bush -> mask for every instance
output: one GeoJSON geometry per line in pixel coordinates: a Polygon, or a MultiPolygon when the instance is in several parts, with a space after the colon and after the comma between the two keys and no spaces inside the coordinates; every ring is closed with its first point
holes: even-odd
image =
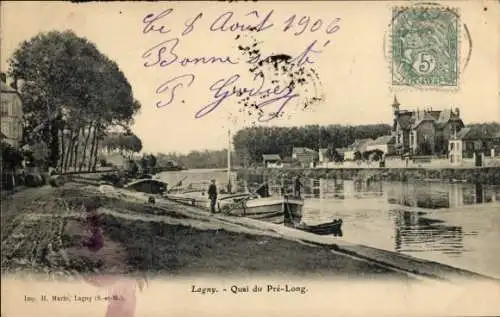
{"type": "Polygon", "coordinates": [[[101,159],[100,160],[100,166],[103,167],[108,167],[109,165],[107,161],[105,161],[107,160],[103,158],[101,159]]]}

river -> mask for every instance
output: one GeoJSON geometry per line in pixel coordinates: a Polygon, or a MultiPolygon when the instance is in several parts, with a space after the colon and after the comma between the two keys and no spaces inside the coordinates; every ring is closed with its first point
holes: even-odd
{"type": "MultiPolygon", "coordinates": [[[[426,182],[385,182],[377,181],[365,182],[342,180],[322,180],[302,179],[306,199],[303,218],[304,223],[313,224],[330,221],[336,218],[343,218],[343,240],[401,253],[424,259],[438,262],[500,278],[500,186],[475,184],[426,182]]],[[[220,184],[227,184],[227,173],[222,170],[191,170],[178,172],[162,172],[160,177],[172,185],[182,178],[186,183],[214,179],[220,184]]]]}

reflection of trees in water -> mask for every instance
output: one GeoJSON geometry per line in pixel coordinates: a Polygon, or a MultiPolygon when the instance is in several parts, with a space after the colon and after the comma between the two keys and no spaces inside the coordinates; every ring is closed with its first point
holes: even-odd
{"type": "MultiPolygon", "coordinates": [[[[332,179],[328,179],[323,182],[323,192],[324,198],[344,199],[348,197],[359,199],[368,198],[379,197],[384,195],[384,186],[383,182],[379,181],[367,180],[369,181],[361,180],[346,180],[332,179]]],[[[312,192],[315,194],[318,192],[314,191],[312,192]]]]}
{"type": "MultiPolygon", "coordinates": [[[[324,198],[343,199],[350,197],[357,199],[369,198],[387,196],[388,203],[412,207],[435,209],[442,208],[452,208],[458,206],[496,201],[500,200],[500,186],[488,186],[480,184],[446,183],[418,182],[414,183],[402,182],[385,182],[374,180],[365,180],[361,179],[355,180],[323,179],[321,191],[317,178],[313,183],[313,178],[302,178],[301,181],[304,186],[303,193],[311,196],[315,198],[324,198]]],[[[254,175],[248,179],[248,184],[261,184],[264,180],[263,175],[254,175]]],[[[285,178],[283,179],[286,187],[292,187],[293,183],[293,178],[285,178]]],[[[281,184],[281,179],[267,179],[267,181],[278,186],[281,184]]]]}
{"type": "Polygon", "coordinates": [[[463,241],[464,232],[461,226],[451,226],[447,225],[442,221],[424,217],[425,213],[421,213],[397,210],[395,217],[395,250],[399,252],[432,251],[439,251],[443,253],[454,254],[461,254],[464,248],[463,241]]]}
{"type": "Polygon", "coordinates": [[[388,202],[392,204],[397,204],[405,206],[416,206],[414,187],[405,182],[395,184],[391,184],[391,185],[387,192],[388,202]]]}
{"type": "Polygon", "coordinates": [[[500,196],[496,194],[497,187],[484,186],[481,184],[454,184],[422,183],[401,183],[399,184],[392,184],[386,187],[388,202],[392,204],[397,204],[412,207],[416,207],[433,209],[444,208],[450,208],[463,205],[474,204],[496,201],[496,196],[500,196]]]}
{"type": "MultiPolygon", "coordinates": [[[[343,199],[345,198],[345,195],[344,182],[339,182],[335,181],[334,183],[333,190],[334,198],[343,199]]],[[[328,191],[327,193],[329,193],[328,191]]]]}
{"type": "Polygon", "coordinates": [[[353,180],[353,193],[352,193],[355,198],[361,198],[359,199],[366,198],[379,197],[384,195],[384,190],[382,181],[356,179],[358,180],[353,180]]]}

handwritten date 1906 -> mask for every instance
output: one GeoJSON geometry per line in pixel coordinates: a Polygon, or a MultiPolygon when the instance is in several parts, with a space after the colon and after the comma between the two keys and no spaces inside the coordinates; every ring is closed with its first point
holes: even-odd
{"type": "Polygon", "coordinates": [[[288,18],[285,22],[285,27],[283,28],[283,32],[287,32],[288,30],[299,29],[299,30],[293,33],[296,37],[302,34],[307,30],[313,33],[319,30],[324,26],[326,34],[331,34],[336,32],[341,28],[338,24],[341,19],[337,18],[330,23],[328,25],[324,24],[323,20],[319,18],[313,21],[309,16],[302,16],[297,22],[297,15],[294,14],[288,18]]]}

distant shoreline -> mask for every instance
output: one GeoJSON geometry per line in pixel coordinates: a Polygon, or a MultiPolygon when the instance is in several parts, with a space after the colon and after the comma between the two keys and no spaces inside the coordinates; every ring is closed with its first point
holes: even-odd
{"type": "Polygon", "coordinates": [[[456,183],[479,183],[489,185],[500,185],[500,167],[455,168],[443,168],[439,169],[423,168],[262,168],[236,168],[232,170],[237,172],[238,178],[243,177],[261,176],[272,177],[280,177],[284,175],[288,177],[293,177],[298,176],[312,178],[334,178],[346,180],[369,180],[392,181],[438,181],[456,183]]]}

